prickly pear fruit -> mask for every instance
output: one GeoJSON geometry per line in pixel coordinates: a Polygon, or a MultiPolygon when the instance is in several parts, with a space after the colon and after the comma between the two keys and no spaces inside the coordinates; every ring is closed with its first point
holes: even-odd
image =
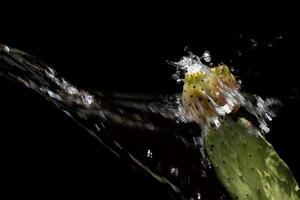
{"type": "MultiPolygon", "coordinates": [[[[218,115],[215,109],[217,107],[221,107],[226,105],[227,101],[224,95],[224,90],[238,90],[239,86],[236,81],[234,77],[230,72],[229,68],[225,65],[221,65],[214,68],[208,68],[207,71],[201,71],[194,73],[187,73],[185,77],[183,89],[182,100],[183,108],[185,108],[185,112],[193,117],[193,119],[201,125],[209,124],[209,119],[211,119],[218,115]]],[[[232,105],[231,111],[237,109],[238,105],[232,105]]]]}

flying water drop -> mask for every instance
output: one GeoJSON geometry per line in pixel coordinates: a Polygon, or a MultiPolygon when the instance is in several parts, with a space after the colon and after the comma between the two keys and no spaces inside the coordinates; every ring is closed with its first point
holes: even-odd
{"type": "Polygon", "coordinates": [[[209,62],[211,61],[211,56],[209,51],[205,51],[202,57],[203,57],[203,60],[208,63],[209,62]]]}

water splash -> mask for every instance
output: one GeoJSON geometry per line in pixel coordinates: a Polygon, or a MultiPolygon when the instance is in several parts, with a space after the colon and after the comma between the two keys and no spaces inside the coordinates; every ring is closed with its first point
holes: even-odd
{"type": "MultiPolygon", "coordinates": [[[[193,122],[193,117],[186,112],[182,105],[181,94],[167,95],[155,95],[110,93],[82,90],[73,85],[63,78],[52,68],[33,56],[17,49],[11,48],[5,45],[0,45],[0,75],[10,80],[21,84],[35,91],[57,106],[62,111],[74,120],[81,127],[96,138],[101,144],[109,149],[117,156],[128,161],[134,168],[145,172],[164,185],[174,194],[176,199],[229,199],[227,194],[216,178],[203,149],[203,139],[201,135],[201,128],[193,122]],[[131,132],[125,136],[123,132],[131,132]],[[208,188],[208,185],[214,186],[208,188]]],[[[278,100],[270,99],[264,100],[258,96],[245,94],[227,87],[222,83],[219,90],[225,97],[225,104],[221,106],[207,93],[207,97],[211,100],[211,105],[215,112],[215,116],[211,118],[211,123],[218,125],[224,115],[231,113],[236,105],[244,108],[257,118],[263,131],[268,132],[267,121],[272,119],[275,114],[271,109],[272,105],[277,104],[278,100]]],[[[200,57],[191,54],[176,63],[177,71],[175,78],[178,83],[182,82],[181,75],[182,70],[189,74],[201,72],[210,73],[211,68],[207,65],[211,62],[210,52],[206,52],[200,57]]]]}
{"type": "Polygon", "coordinates": [[[263,133],[268,133],[270,129],[267,122],[271,121],[275,116],[274,107],[282,104],[279,100],[270,98],[264,99],[256,95],[251,95],[240,91],[241,85],[241,81],[236,81],[234,76],[230,72],[226,65],[220,65],[217,67],[211,68],[200,60],[211,61],[210,53],[206,52],[200,57],[199,57],[191,53],[187,56],[184,57],[179,61],[172,64],[182,70],[186,77],[184,81],[187,84],[192,84],[194,90],[190,95],[189,93],[185,94],[186,90],[184,89],[182,100],[183,106],[181,103],[179,110],[181,114],[181,118],[185,121],[196,121],[203,128],[207,126],[212,127],[218,127],[221,125],[223,117],[234,112],[241,107],[254,116],[258,122],[259,126],[263,133]],[[199,93],[204,98],[195,101],[192,93],[199,93]],[[203,102],[206,98],[207,102],[203,102]]]}
{"type": "Polygon", "coordinates": [[[114,155],[127,161],[134,169],[143,171],[154,178],[172,193],[172,198],[179,199],[196,199],[200,197],[204,199],[218,199],[225,198],[227,194],[218,181],[204,154],[200,133],[201,129],[198,125],[189,123],[182,118],[180,107],[180,95],[157,95],[110,93],[83,90],[78,88],[59,75],[55,70],[28,53],[0,44],[0,75],[10,80],[18,83],[36,92],[54,104],[77,124],[94,137],[105,147],[109,149],[114,155]],[[213,185],[212,189],[206,186],[213,185]]]}

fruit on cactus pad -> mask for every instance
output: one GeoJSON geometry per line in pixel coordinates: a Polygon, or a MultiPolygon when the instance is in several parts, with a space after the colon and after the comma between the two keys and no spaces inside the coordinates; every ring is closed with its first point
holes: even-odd
{"type": "Polygon", "coordinates": [[[251,124],[247,119],[237,117],[236,113],[242,104],[239,91],[240,87],[226,65],[222,65],[212,68],[206,68],[192,72],[187,72],[185,75],[182,97],[182,104],[185,112],[197,123],[203,128],[204,145],[208,158],[213,166],[218,178],[233,199],[258,200],[300,200],[300,194],[298,185],[287,165],[281,159],[275,151],[271,144],[267,142],[258,129],[251,124]]]}

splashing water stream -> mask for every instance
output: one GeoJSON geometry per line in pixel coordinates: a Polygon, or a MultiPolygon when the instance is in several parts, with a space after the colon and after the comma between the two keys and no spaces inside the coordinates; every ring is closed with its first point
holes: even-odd
{"type": "MultiPolygon", "coordinates": [[[[95,91],[88,91],[79,89],[60,76],[51,68],[35,57],[20,50],[0,45],[0,75],[12,81],[17,82],[35,91],[54,104],[99,141],[103,145],[109,149],[118,157],[127,159],[133,167],[145,171],[167,187],[173,194],[175,199],[230,199],[224,189],[217,180],[203,149],[203,141],[201,133],[205,126],[201,119],[195,121],[192,115],[184,110],[180,94],[169,95],[161,95],[106,93],[95,91]],[[215,187],[207,188],[208,184],[215,187]]],[[[242,107],[256,118],[263,133],[269,131],[267,124],[275,115],[271,108],[281,103],[274,99],[263,100],[260,96],[246,94],[239,91],[240,83],[233,89],[219,81],[219,93],[223,93],[224,104],[220,105],[211,95],[207,94],[213,112],[207,119],[210,125],[216,127],[220,126],[222,117],[232,112],[236,106],[242,107]]],[[[209,52],[205,52],[201,58],[192,54],[173,64],[177,67],[177,74],[173,77],[180,83],[180,73],[209,72],[210,68],[205,63],[209,63],[211,59],[209,52]]]]}

